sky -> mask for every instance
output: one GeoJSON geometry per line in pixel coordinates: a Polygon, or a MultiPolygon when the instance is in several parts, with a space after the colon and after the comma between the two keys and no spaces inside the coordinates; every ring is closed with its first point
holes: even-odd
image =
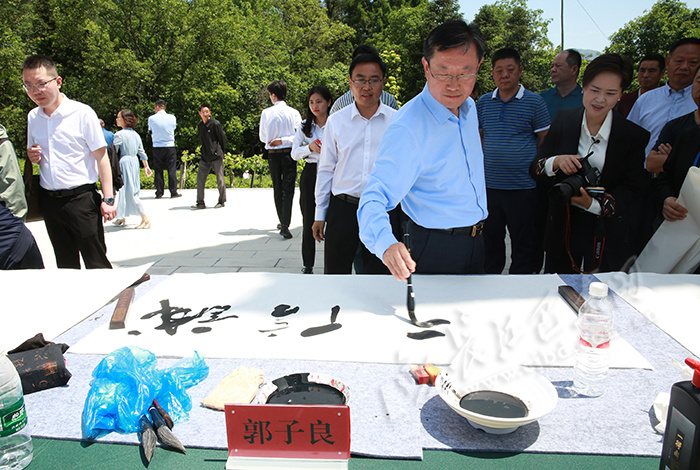
{"type": "MultiPolygon", "coordinates": [[[[608,37],[619,30],[625,24],[649,11],[656,2],[652,0],[564,0],[564,48],[587,49],[602,51],[609,43],[608,37]]],[[[561,0],[527,0],[528,9],[534,10],[538,9],[543,10],[542,18],[552,20],[548,26],[548,37],[555,46],[559,45],[561,37],[560,16],[561,0]]],[[[482,6],[488,4],[493,4],[497,0],[460,0],[461,11],[464,15],[465,20],[471,21],[482,6]]],[[[686,5],[692,8],[700,7],[700,0],[685,0],[686,5]]]]}

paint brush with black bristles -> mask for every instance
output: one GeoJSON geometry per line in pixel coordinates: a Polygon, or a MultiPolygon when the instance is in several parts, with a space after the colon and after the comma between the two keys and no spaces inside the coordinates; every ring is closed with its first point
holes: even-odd
{"type": "Polygon", "coordinates": [[[155,432],[151,423],[146,415],[142,415],[139,421],[139,425],[138,436],[144,456],[147,462],[150,463],[152,457],[157,443],[157,437],[155,432]]]}
{"type": "Polygon", "coordinates": [[[186,449],[179,440],[168,427],[162,417],[154,406],[150,406],[149,412],[159,440],[162,444],[166,446],[186,454],[186,449]]]}

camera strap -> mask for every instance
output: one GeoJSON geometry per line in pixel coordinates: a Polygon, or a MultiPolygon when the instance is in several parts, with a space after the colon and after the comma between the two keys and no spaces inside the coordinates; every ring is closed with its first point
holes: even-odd
{"type": "Polygon", "coordinates": [[[600,269],[601,261],[605,245],[605,231],[603,221],[598,219],[593,241],[593,257],[595,267],[589,271],[585,271],[580,267],[577,264],[572,255],[570,245],[571,223],[571,212],[570,204],[566,204],[567,216],[566,224],[565,247],[568,256],[573,270],[577,273],[584,274],[592,274],[596,272],[600,269]]]}

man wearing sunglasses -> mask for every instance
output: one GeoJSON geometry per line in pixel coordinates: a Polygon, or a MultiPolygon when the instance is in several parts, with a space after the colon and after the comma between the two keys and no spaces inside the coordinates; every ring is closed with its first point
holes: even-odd
{"type": "Polygon", "coordinates": [[[112,220],[116,215],[110,163],[106,153],[106,142],[96,113],[87,105],[68,99],[60,90],[63,82],[52,59],[39,55],[27,57],[22,66],[23,87],[32,101],[39,106],[28,113],[27,154],[31,162],[40,165],[40,205],[49,237],[53,246],[58,267],[80,269],[81,255],[86,268],[112,268],[106,256],[103,221],[112,220]],[[96,185],[98,178],[101,182],[102,197],[97,191],[96,185]]]}
{"type": "Polygon", "coordinates": [[[461,21],[449,21],[430,32],[424,43],[422,61],[427,83],[422,92],[402,107],[386,132],[379,147],[374,169],[362,194],[358,212],[361,238],[366,247],[384,262],[396,279],[406,280],[411,272],[457,274],[483,273],[484,251],[482,229],[487,210],[483,155],[478,128],[476,105],[470,97],[486,46],[478,28],[461,21]],[[405,229],[410,236],[411,251],[393,235],[387,212],[399,204],[408,217],[405,229]]]}

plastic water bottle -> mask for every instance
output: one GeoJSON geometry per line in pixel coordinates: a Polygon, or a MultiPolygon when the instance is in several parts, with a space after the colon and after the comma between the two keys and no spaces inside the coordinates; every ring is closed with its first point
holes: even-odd
{"type": "Polygon", "coordinates": [[[608,374],[610,358],[610,341],[613,325],[613,312],[607,300],[608,287],[605,283],[595,282],[590,284],[589,291],[589,299],[584,302],[579,310],[578,319],[579,334],[574,371],[574,387],[579,394],[595,397],[602,395],[604,391],[604,384],[608,374]]]}
{"type": "Polygon", "coordinates": [[[31,437],[26,431],[27,418],[24,404],[22,387],[19,375],[13,364],[5,353],[5,349],[0,344],[0,470],[22,469],[31,463],[33,455],[33,447],[31,437]]]}

